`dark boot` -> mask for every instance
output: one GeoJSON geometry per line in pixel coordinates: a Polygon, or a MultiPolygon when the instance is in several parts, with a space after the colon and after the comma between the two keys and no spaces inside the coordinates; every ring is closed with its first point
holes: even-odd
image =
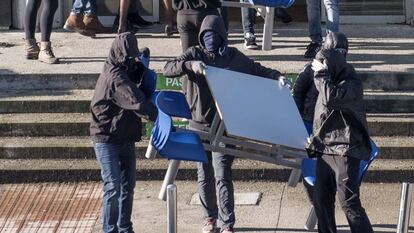
{"type": "Polygon", "coordinates": [[[95,37],[95,33],[92,31],[86,29],[83,20],[83,16],[84,15],[80,14],[71,13],[69,17],[67,19],[63,28],[68,31],[77,32],[82,35],[90,37],[95,37]]]}
{"type": "Polygon", "coordinates": [[[36,41],[36,39],[26,39],[25,50],[26,48],[26,59],[33,60],[37,60],[38,58],[40,49],[36,41]]]}
{"type": "Polygon", "coordinates": [[[109,28],[107,28],[103,26],[96,15],[86,14],[83,18],[83,22],[85,26],[86,30],[92,31],[98,34],[101,33],[110,33],[113,31],[109,28]]]}

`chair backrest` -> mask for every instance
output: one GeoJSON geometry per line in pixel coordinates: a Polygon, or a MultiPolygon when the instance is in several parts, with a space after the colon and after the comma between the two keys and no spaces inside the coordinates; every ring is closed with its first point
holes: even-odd
{"type": "Polygon", "coordinates": [[[148,97],[146,98],[151,98],[155,92],[156,88],[157,78],[157,74],[153,70],[147,69],[144,74],[143,79],[143,83],[142,81],[143,89],[142,87],[144,94],[148,97]]]}
{"type": "Polygon", "coordinates": [[[152,134],[152,144],[158,151],[163,149],[169,137],[172,127],[172,120],[170,116],[169,116],[159,109],[158,110],[158,116],[155,122],[154,129],[153,127],[152,134]]]}
{"type": "Polygon", "coordinates": [[[373,160],[374,160],[378,157],[379,153],[379,150],[377,146],[373,140],[371,139],[370,138],[371,148],[371,155],[369,159],[370,160],[364,161],[366,160],[361,160],[360,165],[359,175],[359,179],[360,183],[361,183],[363,179],[365,174],[373,160]]]}
{"type": "Polygon", "coordinates": [[[278,7],[287,8],[293,5],[295,1],[296,0],[249,0],[250,3],[254,5],[259,5],[271,7],[278,7]]]}
{"type": "Polygon", "coordinates": [[[191,112],[187,102],[184,94],[180,92],[172,91],[160,91],[155,93],[153,98],[155,103],[157,107],[169,116],[178,117],[189,119],[191,119],[191,112]]]}

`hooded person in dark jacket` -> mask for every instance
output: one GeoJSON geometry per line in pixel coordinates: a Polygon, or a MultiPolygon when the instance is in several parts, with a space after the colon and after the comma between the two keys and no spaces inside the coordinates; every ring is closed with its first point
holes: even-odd
{"type": "Polygon", "coordinates": [[[187,50],[190,46],[196,46],[198,43],[197,39],[200,29],[201,24],[204,18],[208,15],[220,15],[219,10],[218,10],[221,6],[221,0],[172,0],[173,7],[177,12],[177,28],[180,35],[180,39],[183,52],[187,50]]]}
{"type": "Polygon", "coordinates": [[[105,62],[104,68],[98,79],[91,103],[91,110],[92,116],[90,130],[96,155],[101,167],[101,172],[104,183],[103,210],[103,232],[133,232],[131,219],[131,215],[136,175],[135,143],[141,139],[142,126],[141,117],[154,122],[158,113],[156,108],[141,88],[143,82],[142,78],[146,69],[139,59],[139,52],[135,36],[128,32],[117,35],[113,43],[108,57],[105,62]]]}
{"type": "Polygon", "coordinates": [[[307,148],[309,155],[317,157],[316,181],[314,189],[313,202],[318,220],[318,232],[325,233],[336,233],[335,212],[335,197],[337,193],[351,229],[351,233],[373,233],[372,227],[359,198],[359,167],[360,161],[369,159],[371,152],[370,140],[367,128],[365,108],[363,98],[363,87],[362,82],[351,65],[345,61],[348,48],[348,40],[344,34],[331,32],[327,37],[322,49],[316,56],[314,61],[306,66],[304,72],[300,75],[294,90],[294,96],[299,109],[305,121],[313,120],[313,130],[309,140],[307,148]]]}
{"type": "MultiPolygon", "coordinates": [[[[267,78],[286,81],[278,71],[264,67],[250,59],[236,49],[227,46],[227,36],[224,24],[220,16],[211,15],[205,17],[201,26],[199,37],[200,46],[195,46],[191,47],[180,56],[166,64],[164,68],[164,75],[168,77],[178,77],[184,75],[188,82],[187,87],[184,91],[192,113],[192,119],[190,122],[190,128],[197,130],[202,130],[211,125],[214,116],[216,112],[214,101],[203,72],[207,65],[239,72],[260,76],[267,78]]],[[[225,155],[213,152],[207,152],[209,163],[198,163],[198,181],[199,193],[203,209],[205,224],[203,228],[203,233],[208,233],[215,232],[217,218],[221,223],[221,231],[226,233],[233,232],[233,225],[235,224],[234,205],[234,192],[233,188],[231,168],[233,160],[233,156],[225,155]]]]}

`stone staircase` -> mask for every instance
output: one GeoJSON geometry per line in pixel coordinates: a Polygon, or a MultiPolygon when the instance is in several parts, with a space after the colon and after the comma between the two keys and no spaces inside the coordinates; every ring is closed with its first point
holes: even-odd
{"type": "MultiPolygon", "coordinates": [[[[20,75],[12,74],[0,76],[0,183],[40,182],[51,181],[77,181],[100,180],[100,172],[89,137],[89,103],[98,74],[34,75],[20,75]]],[[[360,75],[364,81],[369,126],[371,135],[380,148],[380,158],[374,162],[366,177],[367,182],[385,182],[414,181],[414,76],[409,74],[390,74],[364,73],[360,75]]],[[[251,180],[258,179],[265,180],[286,181],[289,175],[289,169],[282,167],[255,161],[237,159],[233,167],[234,179],[239,180],[251,180]]],[[[137,145],[137,172],[139,180],[162,180],[168,163],[165,159],[146,160],[142,157],[149,142],[145,139],[137,145]]],[[[177,179],[196,180],[196,164],[184,162],[179,172],[177,179]]],[[[166,80],[161,77],[159,86],[168,87],[166,80]]]]}

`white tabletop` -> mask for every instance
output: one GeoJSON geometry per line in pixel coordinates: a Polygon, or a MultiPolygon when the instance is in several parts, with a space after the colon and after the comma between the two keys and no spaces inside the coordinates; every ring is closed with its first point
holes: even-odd
{"type": "Polygon", "coordinates": [[[206,76],[218,110],[221,118],[225,124],[227,133],[234,136],[286,146],[300,149],[304,149],[306,141],[308,135],[294,101],[288,88],[279,86],[278,81],[237,72],[217,68],[209,66],[206,70],[206,76]]]}

